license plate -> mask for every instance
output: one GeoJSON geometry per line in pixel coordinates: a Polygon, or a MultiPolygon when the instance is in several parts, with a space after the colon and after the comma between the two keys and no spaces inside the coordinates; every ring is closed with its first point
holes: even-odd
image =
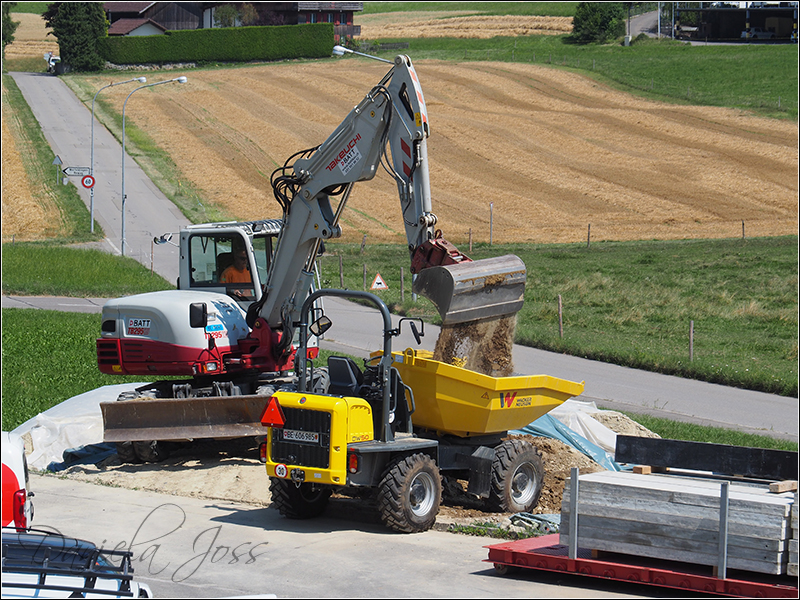
{"type": "Polygon", "coordinates": [[[316,432],[312,432],[304,431],[283,429],[283,440],[315,444],[319,444],[320,435],[316,432]]]}

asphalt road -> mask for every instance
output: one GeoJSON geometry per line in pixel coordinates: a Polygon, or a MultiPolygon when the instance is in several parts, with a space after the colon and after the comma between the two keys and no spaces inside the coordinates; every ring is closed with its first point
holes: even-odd
{"type": "Polygon", "coordinates": [[[566,577],[534,572],[504,576],[495,575],[492,565],[485,562],[492,539],[434,531],[417,534],[393,534],[367,517],[353,521],[331,509],[321,518],[298,522],[282,518],[276,510],[231,502],[206,500],[101,486],[33,474],[30,487],[35,491],[35,525],[93,541],[102,547],[133,550],[134,578],[148,583],[156,597],[255,597],[269,593],[281,598],[602,598],[642,597],[649,589],[608,583],[579,576],[566,577]]]}
{"type": "MultiPolygon", "coordinates": [[[[154,270],[173,283],[178,277],[179,252],[177,248],[169,244],[153,246],[153,238],[168,232],[177,232],[189,222],[152,182],[129,156],[125,163],[126,224],[126,254],[150,268],[152,255],[154,270]]],[[[63,162],[63,167],[90,167],[92,119],[91,110],[84,106],[60,78],[45,73],[10,73],[41,126],[43,132],[53,151],[63,162]]],[[[94,217],[105,235],[103,249],[116,254],[121,253],[122,215],[122,146],[99,122],[95,121],[94,132],[94,217]]],[[[76,186],[87,207],[90,207],[91,192],[82,186],[80,177],[73,177],[69,180],[76,186]]],[[[132,83],[113,87],[100,93],[131,93],[139,84],[132,83]]],[[[148,83],[169,78],[157,75],[149,79],[148,83]]],[[[156,87],[157,93],[164,93],[161,88],[170,89],[167,85],[156,87]]],[[[124,81],[127,77],[121,73],[114,81],[124,81]]],[[[55,179],[57,171],[54,165],[52,174],[55,179]]]]}

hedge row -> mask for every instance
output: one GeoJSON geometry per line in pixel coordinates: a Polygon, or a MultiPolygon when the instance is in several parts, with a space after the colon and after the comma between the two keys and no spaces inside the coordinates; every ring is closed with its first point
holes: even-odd
{"type": "Polygon", "coordinates": [[[98,52],[106,61],[119,64],[219,61],[234,62],[257,60],[277,60],[291,58],[317,58],[330,56],[334,43],[333,25],[328,23],[316,24],[168,31],[166,35],[109,37],[98,40],[98,52]]]}

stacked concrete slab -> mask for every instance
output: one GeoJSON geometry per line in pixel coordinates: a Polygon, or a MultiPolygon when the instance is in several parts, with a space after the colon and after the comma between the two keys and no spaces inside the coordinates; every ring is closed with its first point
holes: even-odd
{"type": "MultiPolygon", "coordinates": [[[[602,472],[579,476],[578,507],[578,547],[711,566],[719,565],[720,511],[721,481],[685,476],[620,472],[602,472]]],[[[790,516],[795,497],[794,492],[770,493],[767,486],[731,482],[729,488],[727,568],[778,575],[786,573],[789,558],[790,516]]],[[[570,503],[570,485],[567,484],[562,505],[561,544],[569,545],[570,503]]]]}

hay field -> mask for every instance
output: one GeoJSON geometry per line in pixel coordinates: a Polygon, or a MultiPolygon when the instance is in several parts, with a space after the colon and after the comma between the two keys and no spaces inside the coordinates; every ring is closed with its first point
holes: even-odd
{"type": "MultiPolygon", "coordinates": [[[[739,111],[712,107],[680,106],[644,100],[619,92],[579,75],[529,64],[420,61],[416,65],[428,105],[431,128],[429,151],[433,204],[446,237],[462,244],[471,228],[476,241],[489,240],[489,203],[493,204],[493,242],[573,242],[585,240],[589,223],[593,240],[713,238],[740,236],[743,219],[749,236],[796,234],[798,223],[798,124],[755,117],[739,111]]],[[[225,70],[185,72],[190,82],[182,86],[165,86],[142,93],[127,108],[127,116],[169,152],[185,175],[212,200],[224,205],[242,220],[279,215],[268,181],[269,173],[294,152],[321,143],[386,70],[384,65],[358,58],[301,63],[286,63],[225,70]]],[[[405,241],[395,185],[381,170],[375,180],[356,185],[343,220],[345,240],[359,241],[365,232],[371,241],[405,241]]],[[[92,85],[99,86],[108,78],[98,76],[92,85]]],[[[123,95],[109,97],[122,107],[123,95]]]]}

